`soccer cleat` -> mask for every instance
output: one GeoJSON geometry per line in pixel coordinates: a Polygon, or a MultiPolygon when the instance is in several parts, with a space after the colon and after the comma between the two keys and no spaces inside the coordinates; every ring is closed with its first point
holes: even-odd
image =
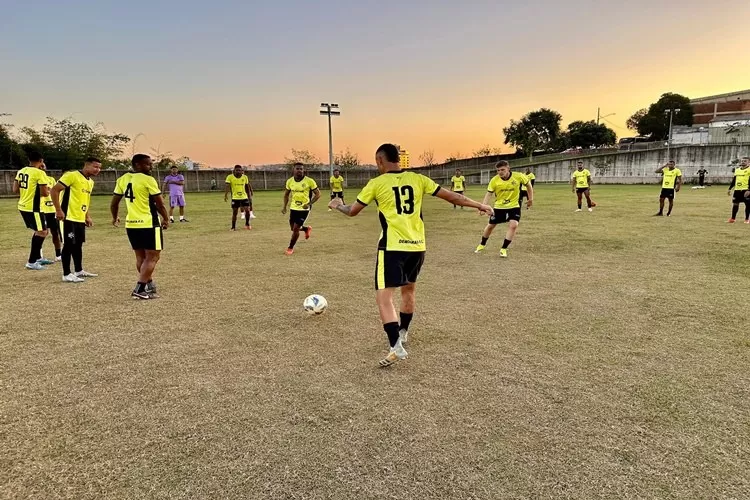
{"type": "Polygon", "coordinates": [[[62,257],[60,256],[56,256],[55,258],[55,262],[60,262],[62,259],[62,257]]]}
{"type": "Polygon", "coordinates": [[[408,330],[402,329],[400,329],[399,332],[399,338],[401,343],[403,344],[408,342],[408,330]]]}
{"type": "Polygon", "coordinates": [[[157,288],[153,282],[145,284],[145,291],[149,296],[150,299],[156,299],[160,298],[160,297],[157,292],[157,288]]]}
{"type": "Polygon", "coordinates": [[[151,295],[146,291],[142,291],[140,292],[136,290],[134,290],[131,294],[132,298],[136,300],[147,300],[152,299],[151,295]]]}
{"type": "Polygon", "coordinates": [[[481,244],[477,246],[474,252],[475,253],[480,253],[485,249],[485,245],[481,245],[481,244]]]}
{"type": "Polygon", "coordinates": [[[388,367],[401,360],[406,359],[408,355],[407,351],[403,347],[400,340],[395,346],[391,348],[387,356],[379,362],[379,367],[388,367]]]}
{"type": "Polygon", "coordinates": [[[231,230],[233,232],[237,230],[234,228],[230,228],[230,232],[231,230]]]}
{"type": "Polygon", "coordinates": [[[310,238],[312,230],[312,227],[308,225],[305,231],[305,238],[306,240],[310,238]]]}
{"type": "Polygon", "coordinates": [[[169,220],[170,223],[174,223],[175,221],[173,217],[170,217],[169,220]]]}
{"type": "Polygon", "coordinates": [[[251,221],[252,219],[256,219],[256,215],[252,212],[251,211],[250,216],[251,221]]]}
{"type": "Polygon", "coordinates": [[[592,205],[591,206],[592,208],[597,206],[597,203],[596,203],[592,201],[592,205]]]}
{"type": "Polygon", "coordinates": [[[287,248],[285,251],[285,255],[292,255],[294,253],[294,249],[290,248],[287,248]]]}
{"type": "Polygon", "coordinates": [[[579,208],[574,211],[578,212],[581,212],[583,210],[579,208]]]}
{"type": "Polygon", "coordinates": [[[731,223],[735,223],[736,220],[733,218],[731,218],[726,222],[731,223]]]}
{"type": "Polygon", "coordinates": [[[589,207],[588,210],[589,212],[593,212],[593,208],[591,207],[589,207]]]}
{"type": "Polygon", "coordinates": [[[502,248],[500,251],[500,257],[505,258],[509,257],[508,256],[508,252],[507,248],[502,248]]]}
{"type": "Polygon", "coordinates": [[[80,278],[89,278],[98,277],[98,274],[92,273],[90,273],[84,270],[75,273],[76,276],[80,278]]]}
{"type": "Polygon", "coordinates": [[[750,224],[750,219],[747,219],[743,222],[746,224],[750,224]]]}
{"type": "Polygon", "coordinates": [[[41,263],[37,262],[33,263],[26,263],[25,266],[27,269],[34,270],[44,270],[45,268],[41,263]]]}
{"type": "Polygon", "coordinates": [[[249,225],[245,225],[245,229],[247,230],[251,230],[252,228],[253,227],[249,225]]]}
{"type": "Polygon", "coordinates": [[[663,216],[663,213],[659,212],[659,213],[654,214],[654,216],[659,217],[659,216],[663,216]]]}
{"type": "Polygon", "coordinates": [[[61,277],[63,282],[76,283],[80,283],[86,281],[82,278],[75,275],[77,274],[71,273],[69,275],[61,277]]]}
{"type": "Polygon", "coordinates": [[[54,263],[55,262],[44,258],[41,258],[36,262],[44,266],[50,265],[54,263]]]}
{"type": "Polygon", "coordinates": [[[187,223],[190,221],[184,218],[183,218],[178,221],[181,223],[187,223]]]}
{"type": "Polygon", "coordinates": [[[329,207],[328,212],[332,212],[332,208],[331,210],[329,207]]]}

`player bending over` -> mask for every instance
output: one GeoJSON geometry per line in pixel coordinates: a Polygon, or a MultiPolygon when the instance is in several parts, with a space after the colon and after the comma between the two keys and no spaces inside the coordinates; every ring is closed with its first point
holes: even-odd
{"type": "Polygon", "coordinates": [[[740,203],[745,203],[745,223],[750,225],[750,157],[742,157],[740,167],[736,168],[734,172],[734,176],[729,187],[728,194],[730,196],[734,188],[734,194],[732,202],[732,212],[731,217],[727,222],[734,223],[738,212],[740,203]]]}
{"type": "MultiPolygon", "coordinates": [[[[293,170],[293,176],[287,180],[283,201],[282,214],[286,214],[289,205],[289,222],[292,233],[291,239],[288,247],[285,252],[286,255],[292,255],[294,251],[294,247],[299,237],[300,231],[304,232],[306,240],[310,238],[312,228],[306,222],[313,204],[320,198],[320,191],[316,183],[312,178],[305,176],[304,167],[303,163],[295,163],[293,170]]],[[[332,201],[339,200],[343,204],[343,198],[334,197],[332,201]]]]}
{"type": "Polygon", "coordinates": [[[660,195],[660,203],[659,212],[654,216],[663,216],[663,212],[665,200],[666,198],[669,202],[669,207],[666,215],[670,216],[673,208],[675,193],[679,192],[682,184],[682,174],[680,169],[676,168],[674,160],[670,160],[662,167],[658,168],[655,172],[663,175],[662,189],[660,195]]]}
{"type": "Polygon", "coordinates": [[[491,207],[479,203],[454,192],[443,189],[431,179],[420,174],[399,169],[399,149],[394,144],[384,144],[376,151],[376,162],[380,175],[369,181],[359,194],[354,204],[346,205],[338,198],[332,200],[328,206],[351,217],[355,216],[370,203],[376,202],[383,229],[379,240],[375,274],[376,299],[384,329],[388,337],[390,349],[388,355],[378,363],[384,368],[408,356],[403,344],[408,340],[408,331],[415,309],[415,285],[425,257],[425,231],[421,215],[423,198],[427,194],[436,196],[453,204],[476,208],[488,214],[493,214],[491,207]],[[396,313],[393,301],[394,291],[401,288],[401,303],[400,314],[396,313]]]}
{"type": "Polygon", "coordinates": [[[118,214],[121,199],[125,198],[127,207],[126,228],[127,235],[136,257],[136,268],[139,276],[136,286],[130,295],[135,299],[145,300],[158,298],[156,287],[153,281],[153,274],[163,246],[163,236],[162,231],[167,229],[169,225],[168,214],[161,195],[157,181],[151,176],[152,160],[148,155],[138,154],[133,157],[131,162],[134,172],[125,174],[117,180],[110,207],[113,226],[118,227],[120,222],[118,214]]]}
{"type": "Polygon", "coordinates": [[[533,205],[533,188],[531,182],[525,175],[511,171],[507,161],[501,161],[496,164],[497,175],[490,180],[483,202],[486,206],[490,196],[494,194],[495,198],[494,210],[484,230],[480,244],[476,248],[475,253],[479,253],[484,250],[489,238],[497,224],[508,223],[508,227],[499,256],[504,258],[508,256],[508,248],[514,237],[521,217],[520,196],[522,186],[527,188],[527,209],[533,205]]]}

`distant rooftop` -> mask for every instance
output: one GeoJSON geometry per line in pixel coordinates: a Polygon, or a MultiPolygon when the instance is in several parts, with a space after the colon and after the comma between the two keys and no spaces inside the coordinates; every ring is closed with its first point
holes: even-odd
{"type": "Polygon", "coordinates": [[[706,102],[711,102],[719,100],[725,101],[734,100],[750,99],[750,89],[738,91],[727,93],[691,99],[691,104],[698,104],[706,102]]]}
{"type": "Polygon", "coordinates": [[[745,113],[743,114],[721,115],[714,118],[709,123],[729,122],[744,121],[750,120],[750,113],[745,113]]]}

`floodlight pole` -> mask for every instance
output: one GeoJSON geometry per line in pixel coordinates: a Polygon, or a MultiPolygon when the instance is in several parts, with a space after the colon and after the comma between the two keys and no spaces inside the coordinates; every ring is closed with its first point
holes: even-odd
{"type": "Polygon", "coordinates": [[[680,108],[671,108],[664,113],[669,115],[669,128],[668,132],[667,151],[667,161],[671,161],[670,150],[671,152],[672,137],[673,117],[675,112],[680,112],[680,108]]]}
{"type": "Polygon", "coordinates": [[[333,152],[332,135],[332,116],[340,116],[339,105],[336,103],[321,103],[320,115],[327,115],[328,121],[329,150],[329,165],[330,175],[333,176],[334,162],[333,152]]]}

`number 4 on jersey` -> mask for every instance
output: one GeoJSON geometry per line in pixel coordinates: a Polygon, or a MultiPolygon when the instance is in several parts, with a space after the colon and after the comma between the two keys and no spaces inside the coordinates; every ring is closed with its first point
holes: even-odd
{"type": "Polygon", "coordinates": [[[123,197],[127,199],[132,203],[135,199],[132,187],[132,183],[128,183],[126,189],[123,194],[123,197]]]}

